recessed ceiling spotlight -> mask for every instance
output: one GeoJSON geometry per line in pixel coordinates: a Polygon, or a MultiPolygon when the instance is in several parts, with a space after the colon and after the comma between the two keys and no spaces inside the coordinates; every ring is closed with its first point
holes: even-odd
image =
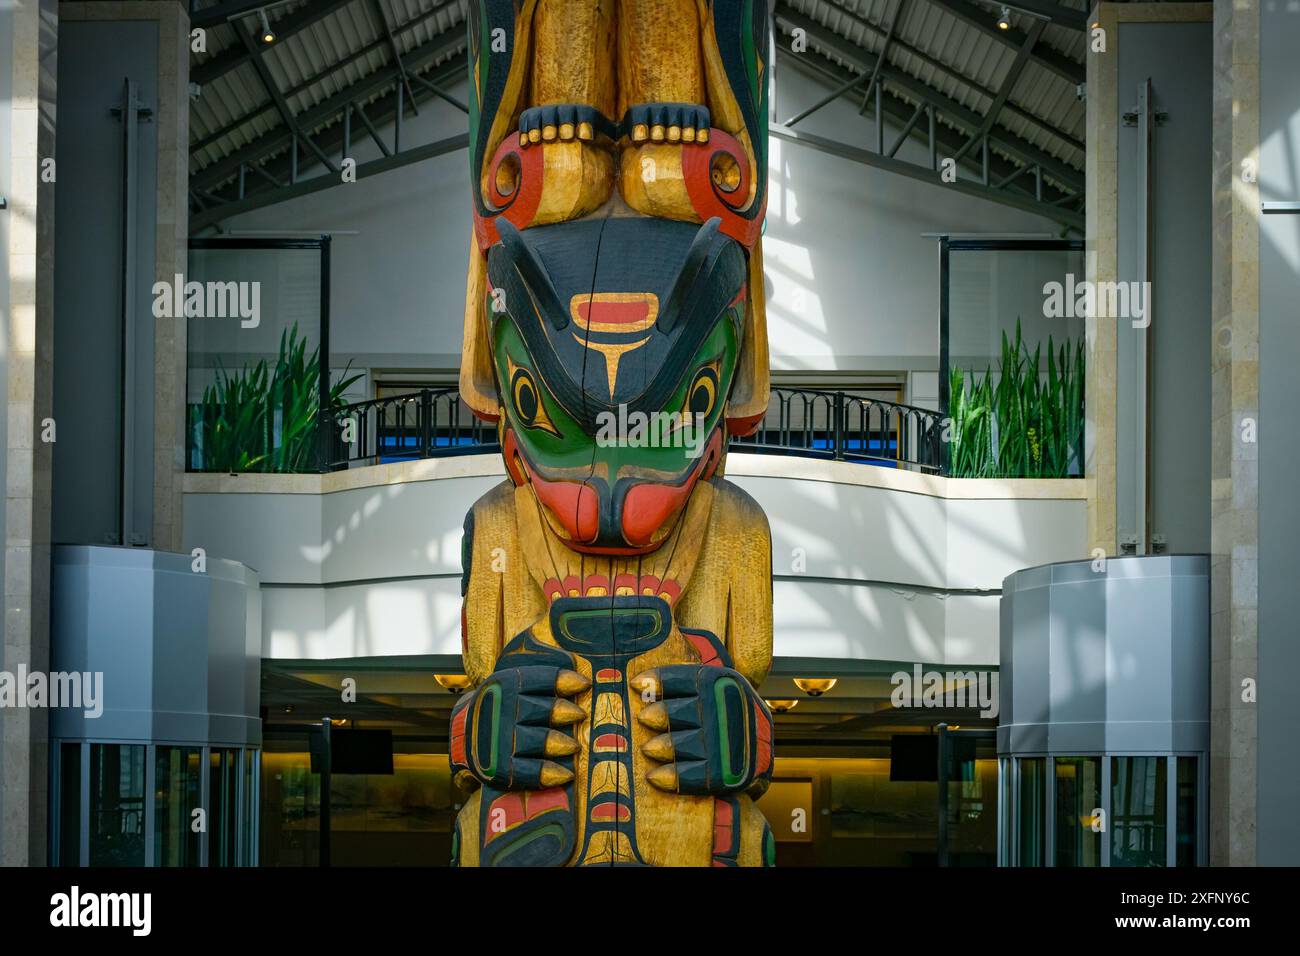
{"type": "Polygon", "coordinates": [[[276,37],[269,24],[265,9],[259,10],[261,25],[261,38],[262,42],[269,45],[275,42],[276,37]]]}
{"type": "Polygon", "coordinates": [[[1002,30],[1009,30],[1011,25],[1010,20],[1010,10],[1008,6],[1003,6],[997,23],[998,28],[1002,30]]]}

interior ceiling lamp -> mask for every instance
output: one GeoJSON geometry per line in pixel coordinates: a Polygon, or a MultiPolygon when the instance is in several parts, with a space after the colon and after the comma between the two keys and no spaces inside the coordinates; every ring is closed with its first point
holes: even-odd
{"type": "Polygon", "coordinates": [[[833,688],[838,681],[834,678],[796,678],[792,680],[800,690],[812,697],[819,697],[833,688]]]}
{"type": "Polygon", "coordinates": [[[471,685],[470,679],[464,675],[450,674],[435,674],[434,678],[437,684],[447,690],[454,695],[459,695],[469,688],[471,685]]]}
{"type": "Polygon", "coordinates": [[[268,45],[274,43],[276,37],[269,24],[265,9],[261,9],[259,12],[261,24],[261,41],[268,45]]]}
{"type": "Polygon", "coordinates": [[[1002,30],[1009,30],[1011,25],[1010,20],[1010,9],[1006,6],[1002,6],[1000,14],[997,23],[998,28],[1002,30]]]}
{"type": "Polygon", "coordinates": [[[784,714],[794,709],[800,702],[796,699],[776,699],[764,701],[773,713],[780,714],[784,714]]]}

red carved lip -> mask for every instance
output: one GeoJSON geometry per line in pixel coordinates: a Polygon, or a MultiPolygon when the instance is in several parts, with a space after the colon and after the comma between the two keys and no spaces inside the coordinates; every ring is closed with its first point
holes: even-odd
{"type": "Polygon", "coordinates": [[[581,480],[546,478],[529,462],[512,429],[507,428],[503,440],[503,452],[508,470],[516,485],[529,484],[540,503],[545,505],[569,537],[569,545],[579,552],[604,555],[629,555],[644,554],[655,550],[664,539],[655,540],[655,534],[681,512],[698,480],[709,480],[715,472],[721,456],[723,430],[719,427],[711,434],[704,451],[679,483],[671,485],[649,481],[633,484],[626,492],[622,506],[620,533],[624,543],[612,546],[605,542],[597,543],[600,536],[601,494],[609,495],[608,486],[581,480]]]}

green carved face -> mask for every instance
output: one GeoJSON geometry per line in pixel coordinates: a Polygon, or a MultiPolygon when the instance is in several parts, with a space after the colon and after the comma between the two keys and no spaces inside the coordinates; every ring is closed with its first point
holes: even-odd
{"type": "Polygon", "coordinates": [[[580,551],[630,555],[654,550],[670,533],[697,480],[712,476],[725,448],[725,406],[736,370],[747,303],[747,260],[740,244],[720,232],[716,217],[702,225],[643,217],[581,220],[520,230],[499,219],[500,242],[489,251],[490,296],[487,303],[497,383],[505,413],[501,426],[504,457],[515,483],[530,485],[554,530],[580,551]]]}
{"type": "MultiPolygon", "coordinates": [[[[726,445],[725,409],[737,362],[744,301],[730,305],[691,355],[669,396],[657,409],[641,408],[635,402],[569,411],[556,397],[541,366],[531,356],[515,321],[537,321],[536,316],[493,316],[493,353],[504,414],[501,426],[503,447],[512,477],[517,484],[529,483],[555,526],[575,548],[603,553],[635,553],[652,550],[669,534],[696,480],[712,474],[726,445]]],[[[612,392],[609,350],[588,345],[585,385],[612,392]]],[[[633,367],[643,359],[635,348],[619,352],[613,376],[634,374],[644,380],[645,370],[633,367]]],[[[575,393],[586,398],[590,388],[584,387],[575,393]]]]}

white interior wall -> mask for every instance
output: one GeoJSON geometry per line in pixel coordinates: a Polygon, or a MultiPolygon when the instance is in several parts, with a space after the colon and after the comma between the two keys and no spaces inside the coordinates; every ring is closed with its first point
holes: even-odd
{"type": "MultiPolygon", "coordinates": [[[[778,656],[995,665],[998,659],[998,590],[1005,575],[1020,568],[1075,558],[1084,553],[1087,508],[1081,482],[955,482],[864,465],[734,453],[728,457],[728,478],[752,495],[767,515],[772,534],[775,651],[778,656]]],[[[262,585],[264,657],[333,658],[387,654],[454,654],[459,653],[461,542],[464,513],[505,475],[498,455],[475,455],[395,466],[375,484],[322,493],[287,492],[302,480],[296,476],[240,478],[193,476],[184,500],[185,550],[201,546],[209,556],[238,560],[258,571],[262,585]]]]}
{"type": "MultiPolygon", "coordinates": [[[[896,175],[772,137],[768,218],[764,242],[772,368],[785,371],[912,372],[907,400],[929,406],[937,401],[938,327],[938,244],[924,233],[1056,233],[1056,226],[1041,217],[952,191],[937,180],[932,184],[896,175]]],[[[232,230],[358,230],[359,235],[336,235],[333,250],[331,346],[336,365],[373,370],[453,370],[458,367],[470,221],[467,160],[464,150],[235,217],[225,224],[232,230]]],[[[799,129],[861,147],[874,141],[874,126],[848,101],[840,98],[799,124],[799,129]]],[[[410,144],[433,142],[465,127],[462,113],[437,100],[404,123],[403,140],[410,144]]],[[[787,68],[778,78],[777,115],[783,119],[824,96],[825,87],[787,68]]],[[[373,142],[358,139],[354,153],[360,163],[379,155],[373,142]]],[[[899,156],[924,160],[925,148],[918,143],[906,146],[899,156]]]]}

